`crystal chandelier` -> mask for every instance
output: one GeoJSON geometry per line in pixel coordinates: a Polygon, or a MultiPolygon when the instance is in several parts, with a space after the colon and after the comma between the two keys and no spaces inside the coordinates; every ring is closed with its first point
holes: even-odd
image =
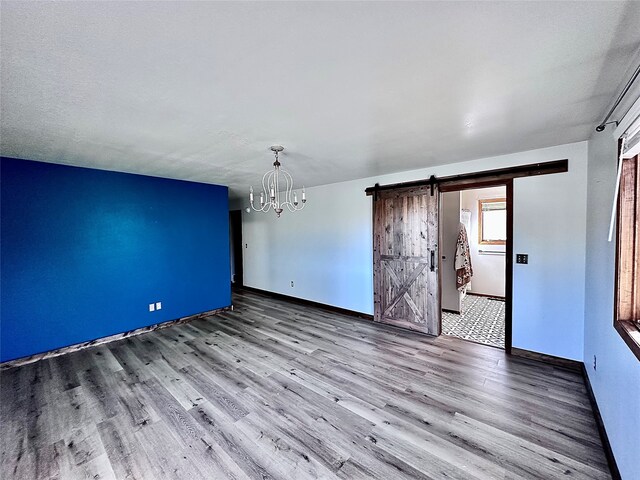
{"type": "Polygon", "coordinates": [[[303,186],[301,196],[301,206],[298,201],[297,192],[293,191],[293,180],[290,174],[282,168],[279,159],[279,153],[284,150],[284,146],[274,145],[269,148],[275,153],[274,169],[265,173],[262,180],[262,185],[263,189],[260,193],[260,206],[258,209],[254,204],[254,193],[252,185],[250,188],[250,203],[253,210],[257,211],[268,212],[272,207],[279,218],[285,206],[292,212],[303,209],[306,203],[306,193],[303,186]]]}

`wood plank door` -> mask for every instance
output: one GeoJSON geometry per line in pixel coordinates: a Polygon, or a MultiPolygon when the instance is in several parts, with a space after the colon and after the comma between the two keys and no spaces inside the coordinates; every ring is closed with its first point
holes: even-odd
{"type": "Polygon", "coordinates": [[[438,244],[439,192],[436,184],[433,188],[429,186],[388,190],[378,192],[373,201],[374,269],[374,320],[434,335],[440,335],[440,317],[441,313],[438,271],[439,263],[438,244]]]}

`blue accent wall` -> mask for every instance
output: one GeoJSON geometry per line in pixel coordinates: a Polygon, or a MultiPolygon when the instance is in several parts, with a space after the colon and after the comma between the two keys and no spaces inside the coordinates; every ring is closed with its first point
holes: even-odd
{"type": "Polygon", "coordinates": [[[1,215],[0,246],[0,360],[5,361],[231,305],[228,212],[228,188],[219,186],[0,157],[1,215]],[[149,312],[149,302],[163,302],[161,311],[149,312]]]}

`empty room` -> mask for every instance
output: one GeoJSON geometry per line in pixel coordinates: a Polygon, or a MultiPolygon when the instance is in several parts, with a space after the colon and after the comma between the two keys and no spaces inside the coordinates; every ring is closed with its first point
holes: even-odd
{"type": "Polygon", "coordinates": [[[208,480],[403,479],[640,479],[640,1],[309,1],[0,1],[0,476],[3,480],[148,479],[208,480]]]}

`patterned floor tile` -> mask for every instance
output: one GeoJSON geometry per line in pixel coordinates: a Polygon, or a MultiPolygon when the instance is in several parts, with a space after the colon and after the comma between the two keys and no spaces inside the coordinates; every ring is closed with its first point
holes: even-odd
{"type": "Polygon", "coordinates": [[[471,295],[466,295],[462,303],[462,314],[456,314],[443,311],[442,320],[442,333],[464,339],[504,349],[505,341],[505,304],[504,300],[494,298],[471,295]]]}

